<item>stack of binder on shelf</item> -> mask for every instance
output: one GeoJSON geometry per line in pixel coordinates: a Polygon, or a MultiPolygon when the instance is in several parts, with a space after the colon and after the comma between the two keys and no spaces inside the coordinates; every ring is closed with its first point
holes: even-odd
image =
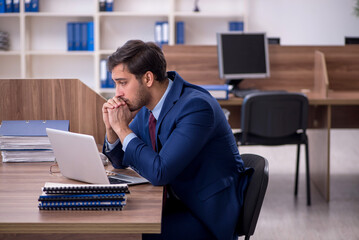
{"type": "Polygon", "coordinates": [[[68,22],[67,25],[67,39],[68,51],[94,51],[94,22],[90,21],[91,22],[68,22]]]}
{"type": "Polygon", "coordinates": [[[6,32],[0,31],[0,52],[1,50],[8,51],[10,46],[9,38],[9,34],[6,32]]]}
{"type": "Polygon", "coordinates": [[[19,11],[19,0],[0,0],[0,13],[18,13],[19,11]]]}
{"type": "Polygon", "coordinates": [[[130,194],[127,184],[115,184],[107,185],[93,184],[89,185],[81,184],[69,184],[51,183],[47,182],[42,189],[42,193],[38,198],[39,203],[38,208],[41,210],[105,210],[114,211],[122,210],[126,204],[126,194],[130,194]]]}
{"type": "Polygon", "coordinates": [[[112,12],[113,10],[113,0],[99,0],[99,11],[104,12],[102,11],[112,12]]]}
{"type": "Polygon", "coordinates": [[[155,34],[154,32],[155,38],[155,43],[159,46],[161,47],[162,45],[170,43],[169,42],[169,26],[167,21],[158,21],[156,22],[155,23],[155,34]]]}
{"type": "Polygon", "coordinates": [[[205,89],[215,98],[219,100],[228,100],[229,90],[229,86],[226,84],[222,85],[200,85],[201,87],[205,89]]]}
{"type": "Polygon", "coordinates": [[[33,120],[29,121],[21,120],[15,121],[2,121],[0,128],[0,148],[3,162],[35,162],[54,161],[55,157],[49,140],[46,132],[46,128],[52,128],[65,131],[69,131],[69,120],[33,120]]]}

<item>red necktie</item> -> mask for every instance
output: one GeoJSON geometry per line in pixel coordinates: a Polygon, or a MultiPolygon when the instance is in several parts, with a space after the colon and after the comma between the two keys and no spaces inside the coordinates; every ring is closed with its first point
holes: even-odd
{"type": "Polygon", "coordinates": [[[149,129],[151,141],[153,149],[156,151],[156,120],[153,114],[151,113],[153,112],[150,112],[149,121],[149,129]]]}
{"type": "MultiPolygon", "coordinates": [[[[155,151],[156,151],[156,120],[152,112],[150,112],[149,121],[149,129],[151,141],[152,146],[155,151]]],[[[167,186],[164,186],[163,203],[165,205],[167,197],[167,186]]]]}

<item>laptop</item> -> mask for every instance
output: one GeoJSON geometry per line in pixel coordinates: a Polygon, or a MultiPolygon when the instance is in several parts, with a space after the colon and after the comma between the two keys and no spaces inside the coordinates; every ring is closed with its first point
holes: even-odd
{"type": "Polygon", "coordinates": [[[93,136],[48,128],[46,130],[57,162],[62,175],[68,178],[84,182],[95,184],[125,184],[132,185],[146,183],[150,182],[146,179],[141,177],[136,177],[112,172],[109,176],[105,169],[96,144],[95,140],[93,136]]]}

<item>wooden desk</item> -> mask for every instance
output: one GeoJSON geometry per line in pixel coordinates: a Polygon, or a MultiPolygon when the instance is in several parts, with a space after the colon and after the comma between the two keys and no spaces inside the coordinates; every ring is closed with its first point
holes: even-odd
{"type": "Polygon", "coordinates": [[[162,187],[155,187],[151,184],[147,184],[129,187],[131,192],[128,196],[127,203],[123,211],[40,211],[38,208],[38,198],[41,193],[41,188],[45,182],[74,183],[77,182],[64,178],[60,173],[50,174],[49,170],[51,163],[0,163],[0,239],[47,239],[66,236],[72,239],[91,239],[100,238],[102,233],[108,239],[109,234],[136,234],[138,240],[141,233],[160,233],[161,227],[162,193],[162,187]]]}

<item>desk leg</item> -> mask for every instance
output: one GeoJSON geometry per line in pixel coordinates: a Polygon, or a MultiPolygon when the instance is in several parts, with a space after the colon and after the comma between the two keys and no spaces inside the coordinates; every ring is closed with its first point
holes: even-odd
{"type": "Polygon", "coordinates": [[[314,110],[314,119],[313,126],[316,128],[308,130],[309,145],[309,149],[310,171],[312,183],[316,186],[320,193],[328,203],[330,199],[330,138],[331,116],[331,105],[327,106],[316,106],[314,110]]]}

